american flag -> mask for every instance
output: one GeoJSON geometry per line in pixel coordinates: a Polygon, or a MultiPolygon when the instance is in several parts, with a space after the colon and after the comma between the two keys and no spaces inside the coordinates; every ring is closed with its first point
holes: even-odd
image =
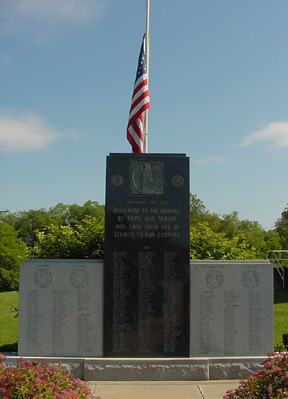
{"type": "Polygon", "coordinates": [[[134,89],[132,99],[127,130],[127,139],[131,145],[134,153],[143,153],[143,112],[149,108],[150,108],[150,103],[149,99],[146,62],[144,51],[143,42],[142,44],[138,62],[138,67],[135,81],[134,85],[134,89]]]}

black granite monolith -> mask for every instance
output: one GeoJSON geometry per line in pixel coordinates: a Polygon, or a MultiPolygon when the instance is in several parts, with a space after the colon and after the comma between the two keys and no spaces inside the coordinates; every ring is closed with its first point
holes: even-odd
{"type": "Polygon", "coordinates": [[[107,158],[106,183],[105,255],[104,293],[104,356],[115,357],[189,357],[189,287],[190,283],[189,266],[189,160],[185,155],[155,154],[110,154],[107,158]]]}

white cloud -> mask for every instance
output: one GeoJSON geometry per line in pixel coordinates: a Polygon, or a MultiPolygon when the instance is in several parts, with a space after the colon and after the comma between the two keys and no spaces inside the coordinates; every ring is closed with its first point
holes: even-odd
{"type": "Polygon", "coordinates": [[[107,5],[110,0],[19,0],[15,1],[7,0],[1,0],[1,10],[0,23],[2,30],[10,34],[22,32],[31,36],[36,40],[40,41],[47,40],[56,33],[58,33],[76,26],[82,26],[87,27],[94,23],[98,17],[102,15],[107,5]]]}
{"type": "Polygon", "coordinates": [[[258,142],[266,144],[265,148],[288,148],[288,122],[274,122],[269,124],[266,128],[258,131],[252,132],[245,137],[243,142],[238,145],[241,147],[247,147],[253,145],[258,142]]]}
{"type": "Polygon", "coordinates": [[[12,153],[21,152],[42,150],[61,138],[61,134],[52,128],[40,117],[34,114],[26,114],[25,116],[19,117],[15,117],[0,115],[0,151],[4,153],[12,153]]]}
{"type": "Polygon", "coordinates": [[[228,164],[229,163],[226,159],[218,157],[212,157],[210,158],[195,160],[194,163],[199,166],[214,165],[228,164]]]}

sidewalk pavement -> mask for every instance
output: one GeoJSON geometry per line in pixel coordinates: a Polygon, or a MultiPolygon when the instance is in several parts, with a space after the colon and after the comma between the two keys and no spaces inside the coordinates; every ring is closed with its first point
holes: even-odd
{"type": "Polygon", "coordinates": [[[228,390],[236,388],[239,384],[239,380],[222,381],[217,380],[213,381],[198,381],[160,382],[148,382],[144,381],[138,382],[124,381],[126,382],[91,381],[87,383],[94,396],[99,396],[103,399],[173,399],[177,398],[182,399],[222,399],[226,392],[228,390]]]}

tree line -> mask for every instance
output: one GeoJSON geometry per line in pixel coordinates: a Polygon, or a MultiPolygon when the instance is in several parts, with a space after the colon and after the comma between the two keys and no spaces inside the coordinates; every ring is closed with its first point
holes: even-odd
{"type": "MultiPolygon", "coordinates": [[[[103,259],[104,253],[105,207],[97,202],[89,200],[82,206],[76,204],[66,205],[60,203],[48,209],[33,210],[2,214],[0,216],[0,291],[17,290],[19,282],[19,266],[21,261],[26,258],[37,259],[103,259]]],[[[236,211],[221,217],[217,214],[209,212],[202,201],[194,194],[190,194],[190,259],[213,259],[217,260],[225,259],[229,260],[244,259],[266,259],[266,250],[288,249],[288,208],[285,208],[280,217],[275,223],[275,228],[266,232],[257,221],[240,220],[236,211]]]]}

